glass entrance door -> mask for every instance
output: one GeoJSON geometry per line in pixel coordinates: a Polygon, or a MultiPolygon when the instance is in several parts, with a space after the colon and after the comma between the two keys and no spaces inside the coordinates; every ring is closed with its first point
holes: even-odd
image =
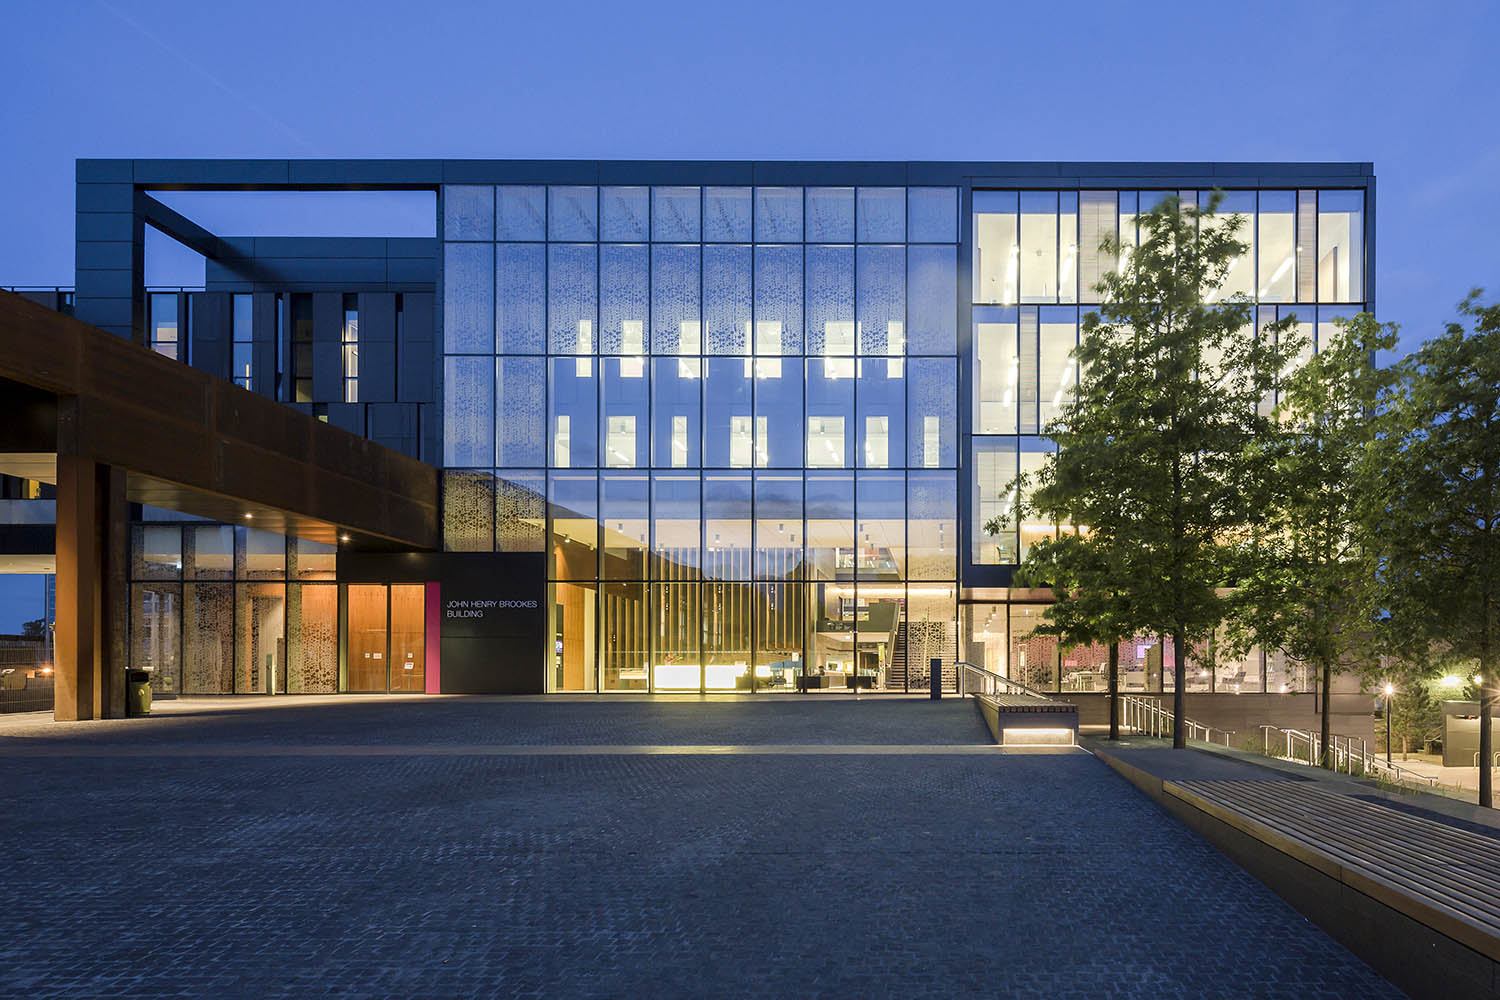
{"type": "Polygon", "coordinates": [[[344,689],[349,692],[368,693],[422,693],[425,689],[425,585],[420,584],[371,584],[349,585],[347,589],[347,682],[344,689]]]}
{"type": "Polygon", "coordinates": [[[385,692],[387,688],[387,651],[389,635],[387,625],[388,588],[383,585],[349,585],[348,590],[347,630],[348,640],[346,690],[350,692],[385,692]]]}
{"type": "Polygon", "coordinates": [[[425,587],[420,584],[410,585],[391,585],[390,590],[390,649],[388,685],[391,692],[422,693],[425,689],[424,661],[425,647],[425,587]]]}

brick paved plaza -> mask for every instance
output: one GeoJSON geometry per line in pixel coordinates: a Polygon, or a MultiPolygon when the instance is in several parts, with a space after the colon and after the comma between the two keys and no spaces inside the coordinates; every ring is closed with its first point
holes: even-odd
{"type": "Polygon", "coordinates": [[[248,703],[176,702],[149,719],[71,725],[1,719],[0,990],[7,996],[592,996],[611,997],[706,996],[1380,997],[1400,995],[1358,960],[1084,751],[999,752],[966,701],[812,698],[789,700],[570,701],[382,698],[248,703]]]}

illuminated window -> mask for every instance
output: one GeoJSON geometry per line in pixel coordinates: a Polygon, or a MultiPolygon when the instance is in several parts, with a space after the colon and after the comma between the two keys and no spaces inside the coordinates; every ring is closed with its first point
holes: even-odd
{"type": "Polygon", "coordinates": [[[343,321],[341,337],[343,385],[343,397],[345,402],[358,402],[358,312],[357,295],[346,293],[343,297],[343,321]]]}
{"type": "Polygon", "coordinates": [[[844,464],[844,417],[808,416],[807,433],[808,440],[807,461],[809,467],[820,468],[842,468],[844,464]]]}
{"type": "Polygon", "coordinates": [[[149,296],[150,320],[150,337],[149,344],[152,350],[175,360],[186,360],[185,351],[181,350],[178,319],[179,310],[178,295],[174,293],[154,293],[149,296]]]}
{"type": "Polygon", "coordinates": [[[232,298],[232,353],[231,378],[237,384],[247,389],[251,388],[253,346],[252,296],[248,294],[234,294],[232,298]]]}

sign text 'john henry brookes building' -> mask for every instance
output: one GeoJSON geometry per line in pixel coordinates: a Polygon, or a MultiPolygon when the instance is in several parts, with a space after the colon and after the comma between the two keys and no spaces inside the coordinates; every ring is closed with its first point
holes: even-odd
{"type": "MultiPolygon", "coordinates": [[[[1041,432],[1074,392],[1079,319],[1099,302],[1094,286],[1117,262],[1099,251],[1101,238],[1136,239],[1136,217],[1170,194],[1192,204],[1226,191],[1220,212],[1242,214],[1250,250],[1232,266],[1225,292],[1250,296],[1261,325],[1294,313],[1313,341],[1373,302],[1374,174],[1369,164],[483,161],[92,161],[79,163],[76,316],[440,469],[442,542],[426,552],[346,530],[334,515],[319,529],[183,518],[161,505],[133,505],[128,584],[129,665],[151,669],[158,693],[425,691],[523,692],[822,692],[926,690],[929,660],[970,660],[1042,690],[1083,696],[1105,690],[1105,649],[1065,649],[1033,632],[1048,595],[1011,587],[1013,567],[1055,525],[1029,522],[997,537],[979,527],[1013,502],[1003,488],[1053,447],[1041,432]],[[434,238],[252,238],[211,232],[164,207],[152,192],[189,189],[435,191],[434,238]],[[147,290],[140,261],[144,225],[162,229],[207,256],[204,290],[147,290]]],[[[1302,668],[1258,651],[1189,678],[1195,692],[1216,697],[1308,692],[1313,681],[1302,668]]],[[[1122,648],[1122,691],[1170,690],[1171,652],[1145,634],[1122,648]]]]}

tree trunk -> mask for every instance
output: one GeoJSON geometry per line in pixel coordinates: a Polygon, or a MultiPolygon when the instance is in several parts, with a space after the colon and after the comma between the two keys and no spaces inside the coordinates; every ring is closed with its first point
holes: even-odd
{"type": "Polygon", "coordinates": [[[1330,690],[1331,682],[1331,661],[1325,660],[1322,664],[1321,678],[1322,694],[1322,701],[1320,715],[1320,736],[1321,756],[1320,765],[1326,769],[1334,769],[1334,759],[1331,743],[1330,690]]]}
{"type": "Polygon", "coordinates": [[[1116,740],[1120,739],[1119,726],[1119,695],[1118,682],[1119,642],[1114,642],[1109,646],[1108,669],[1109,726],[1109,740],[1116,740]]]}
{"type": "Polygon", "coordinates": [[[1186,651],[1184,630],[1179,626],[1175,626],[1173,630],[1174,657],[1173,732],[1173,749],[1182,749],[1186,747],[1185,722],[1184,718],[1185,708],[1185,700],[1184,696],[1186,673],[1185,655],[1186,651]]]}
{"type": "Polygon", "coordinates": [[[1493,748],[1492,729],[1494,710],[1494,694],[1496,685],[1489,647],[1489,637],[1486,629],[1480,639],[1479,727],[1479,793],[1478,802],[1481,807],[1492,807],[1493,748]]]}

